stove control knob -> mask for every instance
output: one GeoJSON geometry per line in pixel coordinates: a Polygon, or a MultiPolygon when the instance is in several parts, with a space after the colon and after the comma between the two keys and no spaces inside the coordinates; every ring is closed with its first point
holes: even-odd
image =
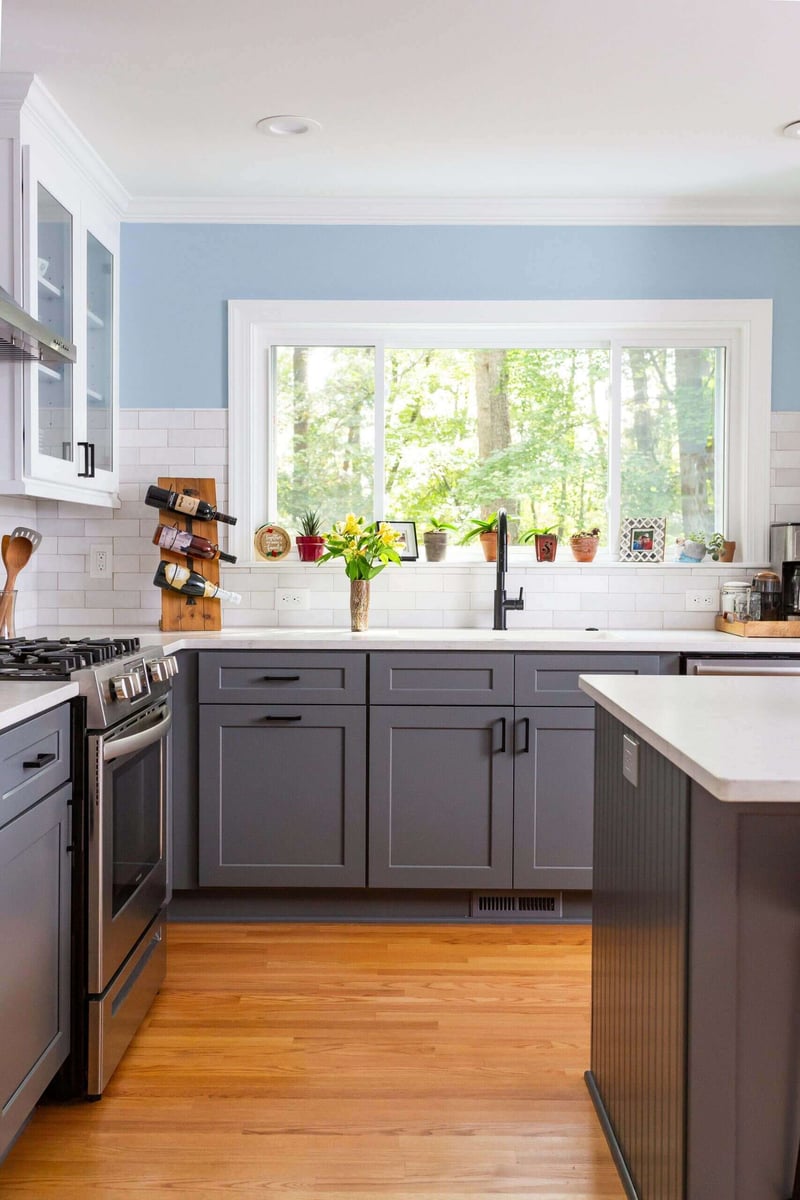
{"type": "Polygon", "coordinates": [[[166,666],[168,676],[171,677],[179,673],[178,661],[175,655],[169,655],[164,658],[164,662],[166,666]]]}
{"type": "Polygon", "coordinates": [[[150,678],[153,682],[158,683],[164,682],[170,677],[170,673],[166,659],[152,660],[147,663],[147,670],[150,678]]]}
{"type": "Polygon", "coordinates": [[[143,693],[143,684],[137,670],[117,677],[112,678],[110,682],[112,694],[115,699],[131,699],[143,693]]]}

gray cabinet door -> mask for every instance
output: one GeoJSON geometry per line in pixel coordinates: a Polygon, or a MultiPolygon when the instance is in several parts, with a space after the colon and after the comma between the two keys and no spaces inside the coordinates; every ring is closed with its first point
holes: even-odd
{"type": "Polygon", "coordinates": [[[518,653],[515,657],[515,701],[516,705],[568,706],[593,706],[593,700],[579,689],[579,676],[586,674],[660,674],[660,659],[658,654],[629,654],[598,652],[559,653],[518,653]]]}
{"type": "Polygon", "coordinates": [[[516,708],[516,742],[514,800],[514,888],[590,889],[592,881],[592,853],[594,766],[594,708],[551,708],[516,708]]]}
{"type": "Polygon", "coordinates": [[[366,806],[366,717],[364,708],[353,706],[256,706],[236,705],[201,705],[199,721],[199,885],[204,886],[363,886],[365,882],[366,806]]]}
{"type": "Polygon", "coordinates": [[[71,857],[69,850],[69,785],[34,805],[0,830],[0,1081],[0,1161],[68,1053],[70,1000],[70,903],[71,857]]]}
{"type": "Polygon", "coordinates": [[[370,758],[369,885],[375,887],[460,888],[509,887],[511,883],[513,800],[513,707],[418,707],[388,706],[371,709],[370,758]]]}
{"type": "Polygon", "coordinates": [[[198,687],[200,703],[288,704],[364,704],[366,699],[366,654],[357,652],[307,651],[223,651],[205,652],[200,656],[198,687]]]}
{"type": "Polygon", "coordinates": [[[461,705],[509,705],[513,703],[514,657],[511,653],[404,651],[370,653],[370,704],[461,705]]]}

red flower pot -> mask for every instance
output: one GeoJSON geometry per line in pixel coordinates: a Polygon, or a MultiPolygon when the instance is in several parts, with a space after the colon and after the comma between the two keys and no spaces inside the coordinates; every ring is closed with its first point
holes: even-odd
{"type": "Polygon", "coordinates": [[[297,535],[296,540],[300,561],[305,562],[316,562],[321,558],[324,552],[324,538],[320,536],[309,536],[297,535]]]}

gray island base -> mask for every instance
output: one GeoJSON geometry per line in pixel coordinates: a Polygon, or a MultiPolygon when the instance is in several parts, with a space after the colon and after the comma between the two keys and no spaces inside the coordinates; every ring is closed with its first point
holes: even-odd
{"type": "Polygon", "coordinates": [[[740,679],[724,681],[685,678],[616,680],[595,676],[581,682],[597,704],[594,849],[592,1049],[586,1080],[630,1200],[786,1200],[791,1195],[800,1126],[800,742],[795,731],[800,704],[800,681],[740,679]]]}

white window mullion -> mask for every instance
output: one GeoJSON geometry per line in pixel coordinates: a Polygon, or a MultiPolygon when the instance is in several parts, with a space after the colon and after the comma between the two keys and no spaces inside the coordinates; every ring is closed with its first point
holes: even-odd
{"type": "Polygon", "coordinates": [[[374,347],[374,462],[373,475],[374,497],[374,515],[377,519],[386,517],[385,435],[386,393],[385,360],[384,342],[376,339],[374,347]]]}
{"type": "Polygon", "coordinates": [[[622,403],[622,343],[617,339],[612,339],[610,346],[609,415],[608,444],[608,497],[607,502],[608,524],[608,544],[610,556],[616,560],[619,555],[619,532],[621,516],[621,432],[622,419],[621,415],[622,403]]]}

